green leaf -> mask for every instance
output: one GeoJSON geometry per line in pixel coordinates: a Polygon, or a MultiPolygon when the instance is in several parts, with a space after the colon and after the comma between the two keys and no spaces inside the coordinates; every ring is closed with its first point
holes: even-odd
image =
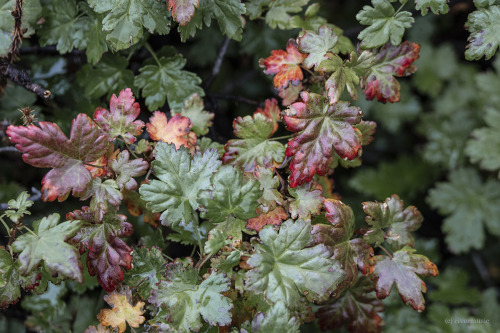
{"type": "Polygon", "coordinates": [[[323,203],[325,199],[322,195],[322,190],[321,186],[312,184],[314,182],[308,182],[310,183],[305,183],[295,188],[289,188],[288,190],[290,195],[295,199],[290,200],[289,211],[293,219],[299,218],[302,219],[311,220],[311,215],[316,215],[320,213],[323,203]]]}
{"type": "Polygon", "coordinates": [[[467,272],[456,267],[450,266],[442,273],[438,277],[432,281],[432,284],[436,285],[437,289],[432,290],[429,294],[429,299],[435,302],[441,302],[452,305],[468,304],[470,305],[477,306],[481,299],[481,294],[475,287],[468,287],[469,281],[469,276],[467,272]],[[460,293],[455,292],[460,289],[460,293]]]}
{"type": "Polygon", "coordinates": [[[413,236],[408,232],[417,230],[420,226],[423,220],[421,213],[413,205],[405,208],[402,200],[396,195],[392,195],[382,203],[376,202],[363,202],[363,209],[366,214],[365,222],[371,227],[365,233],[363,238],[371,244],[380,245],[386,240],[394,249],[399,249],[407,245],[412,247],[415,244],[413,236]],[[382,230],[389,227],[386,233],[382,230]]]}
{"type": "Polygon", "coordinates": [[[238,0],[201,0],[199,8],[195,11],[194,15],[186,25],[179,25],[178,30],[181,35],[181,41],[185,42],[189,37],[193,37],[196,33],[196,30],[202,28],[203,23],[208,27],[210,27],[212,19],[215,18],[219,26],[221,32],[228,37],[237,41],[241,41],[243,28],[243,19],[242,15],[246,13],[245,5],[238,0]]]}
{"type": "MultiPolygon", "coordinates": [[[[86,3],[80,2],[79,4],[82,10],[88,17],[84,17],[85,23],[88,27],[87,31],[87,35],[85,37],[86,41],[86,45],[85,49],[88,62],[95,66],[98,63],[104,53],[111,49],[106,39],[106,35],[107,33],[103,30],[102,21],[104,19],[104,15],[94,12],[86,3]]],[[[122,85],[117,88],[122,89],[125,87],[131,87],[131,85],[122,85]]]]}
{"type": "Polygon", "coordinates": [[[264,8],[268,10],[267,11],[265,18],[266,23],[273,29],[279,28],[280,29],[289,29],[293,28],[291,24],[292,23],[290,14],[302,12],[302,7],[308,4],[309,0],[251,0],[247,5],[251,20],[261,16],[264,8]]]}
{"type": "Polygon", "coordinates": [[[262,192],[259,188],[259,183],[255,180],[244,179],[243,174],[239,169],[224,164],[212,177],[212,183],[215,188],[213,191],[205,191],[200,194],[200,203],[206,211],[202,216],[209,219],[213,223],[225,222],[229,215],[241,220],[245,220],[253,217],[257,215],[256,210],[258,204],[257,200],[262,196],[262,192]]]}
{"type": "Polygon", "coordinates": [[[84,200],[91,198],[89,206],[91,211],[94,213],[97,221],[101,221],[104,215],[115,208],[109,207],[110,205],[116,207],[120,206],[123,196],[119,190],[115,180],[108,179],[103,182],[101,178],[93,178],[91,182],[87,187],[85,192],[81,199],[84,200]]]}
{"type": "Polygon", "coordinates": [[[226,274],[230,274],[235,266],[237,266],[240,262],[241,255],[241,251],[237,250],[232,250],[228,256],[223,255],[211,260],[211,267],[215,268],[219,272],[225,273],[226,274]]]}
{"type": "Polygon", "coordinates": [[[182,222],[189,223],[193,220],[194,211],[199,207],[197,200],[200,191],[209,189],[211,185],[210,180],[211,175],[215,172],[221,163],[218,159],[218,153],[214,150],[209,150],[202,153],[196,153],[192,159],[191,156],[186,148],[182,147],[177,151],[174,144],[170,145],[160,141],[156,146],[154,154],[156,159],[151,164],[159,180],[151,180],[149,184],[142,184],[139,190],[142,198],[153,212],[162,212],[161,219],[164,225],[175,226],[182,222]]]}
{"type": "Polygon", "coordinates": [[[284,302],[279,301],[274,304],[267,310],[265,314],[261,312],[257,313],[254,318],[252,324],[252,331],[258,333],[258,332],[265,333],[280,333],[284,332],[291,333],[296,333],[300,332],[299,328],[300,324],[296,317],[292,316],[286,306],[284,302]]]}
{"type": "Polygon", "coordinates": [[[326,54],[337,44],[338,36],[334,33],[333,29],[326,25],[319,27],[318,33],[311,31],[306,31],[299,35],[298,40],[299,50],[309,55],[304,59],[303,64],[307,69],[313,67],[317,69],[322,61],[327,59],[326,54]]]}
{"type": "Polygon", "coordinates": [[[29,196],[28,192],[24,191],[18,195],[17,199],[12,199],[8,201],[8,205],[10,209],[6,210],[5,213],[6,215],[12,222],[17,223],[21,220],[24,215],[32,215],[27,209],[33,205],[33,201],[29,200],[29,196]]]}
{"type": "Polygon", "coordinates": [[[113,0],[104,2],[97,0],[89,0],[88,4],[98,13],[106,14],[102,22],[102,29],[108,32],[106,39],[115,51],[128,48],[132,45],[138,43],[144,32],[145,27],[150,33],[167,34],[170,28],[170,21],[168,17],[168,12],[163,3],[153,0],[113,0]]]}
{"type": "Polygon", "coordinates": [[[246,172],[254,171],[257,166],[271,168],[282,163],[285,157],[285,148],[281,142],[269,140],[274,131],[274,122],[261,113],[254,113],[253,116],[238,117],[233,121],[234,133],[239,139],[235,139],[229,140],[225,146],[226,152],[222,159],[225,164],[239,165],[246,172]]]}
{"type": "Polygon", "coordinates": [[[373,7],[368,6],[364,6],[362,10],[356,15],[356,18],[361,24],[370,26],[361,31],[358,37],[362,42],[362,48],[373,48],[381,46],[390,41],[392,45],[396,46],[400,44],[406,28],[410,28],[414,21],[411,13],[407,11],[399,11],[397,15],[389,0],[371,0],[373,7]]]}
{"type": "Polygon", "coordinates": [[[140,73],[135,79],[134,84],[142,90],[142,96],[145,97],[147,106],[150,111],[156,110],[163,106],[167,99],[170,109],[177,109],[182,108],[184,101],[193,94],[196,93],[200,96],[204,96],[204,91],[199,86],[201,79],[195,74],[181,69],[185,66],[186,61],[180,54],[176,54],[174,49],[169,47],[165,52],[169,55],[156,59],[150,59],[146,61],[144,66],[139,69],[140,73]]]}
{"type": "Polygon", "coordinates": [[[212,121],[214,117],[214,113],[208,112],[204,110],[204,105],[203,101],[199,95],[195,93],[185,100],[183,108],[180,110],[171,110],[171,114],[173,117],[176,113],[180,113],[182,116],[187,117],[191,120],[192,124],[192,131],[196,133],[196,135],[200,136],[205,135],[209,132],[209,128],[213,125],[212,121]]]}
{"type": "Polygon", "coordinates": [[[259,233],[262,244],[254,240],[255,252],[247,262],[253,269],[246,273],[246,289],[259,293],[263,293],[268,300],[272,302],[284,301],[290,309],[297,308],[299,304],[299,300],[303,295],[310,301],[318,301],[327,299],[336,288],[337,283],[341,280],[344,274],[336,260],[330,258],[330,253],[324,245],[317,245],[313,247],[306,247],[312,240],[310,223],[303,220],[293,221],[289,220],[282,224],[279,234],[270,226],[265,226],[259,233]]]}
{"type": "MultiPolygon", "coordinates": [[[[487,127],[476,129],[471,133],[472,138],[467,141],[465,152],[469,157],[472,163],[479,163],[479,166],[483,169],[492,171],[496,171],[500,169],[500,138],[498,135],[500,128],[500,111],[489,107],[484,118],[487,125],[487,127]]],[[[497,176],[500,178],[500,171],[497,176]]]]}
{"type": "Polygon", "coordinates": [[[436,267],[427,257],[413,253],[417,250],[405,245],[405,247],[393,253],[393,257],[382,255],[375,256],[376,263],[372,277],[377,279],[375,288],[379,299],[385,298],[390,294],[393,284],[396,283],[398,290],[403,302],[412,306],[414,310],[419,310],[423,311],[425,308],[425,302],[422,293],[427,291],[425,284],[417,275],[426,276],[436,276],[438,272],[436,267]]]}
{"type": "Polygon", "coordinates": [[[466,26],[470,33],[468,40],[471,43],[466,46],[465,56],[467,60],[478,60],[484,56],[485,56],[486,60],[490,59],[495,53],[500,44],[500,38],[497,33],[500,28],[500,6],[495,5],[488,8],[481,8],[469,14],[466,26]]]}
{"type": "Polygon", "coordinates": [[[500,182],[491,179],[483,183],[477,171],[469,168],[462,168],[450,173],[448,182],[437,183],[436,187],[431,189],[427,198],[428,204],[439,211],[443,215],[449,215],[444,220],[442,229],[446,235],[446,242],[450,250],[455,253],[465,253],[473,249],[480,249],[484,246],[485,240],[484,226],[493,235],[500,236],[500,206],[496,204],[500,198],[500,182]]]}
{"type": "Polygon", "coordinates": [[[225,153],[224,146],[224,145],[218,142],[214,141],[207,137],[202,137],[201,139],[197,141],[197,146],[198,144],[202,153],[210,149],[215,149],[218,153],[221,158],[224,153],[225,153]]]}
{"type": "Polygon", "coordinates": [[[76,248],[66,243],[65,240],[74,236],[82,224],[72,221],[58,224],[60,216],[55,213],[38,221],[33,223],[35,235],[28,233],[24,234],[18,237],[12,245],[12,250],[16,252],[21,252],[19,256],[19,260],[21,264],[20,271],[24,275],[35,269],[43,259],[52,274],[59,274],[74,279],[81,283],[82,281],[82,270],[79,259],[79,254],[76,248]]]}
{"type": "Polygon", "coordinates": [[[49,3],[45,3],[43,7],[43,16],[46,21],[38,31],[41,46],[56,44],[57,50],[62,54],[70,52],[75,48],[82,49],[86,47],[86,38],[88,31],[88,20],[84,17],[79,15],[78,7],[75,1],[65,0],[55,0],[49,3]]]}
{"type": "Polygon", "coordinates": [[[217,274],[213,273],[205,280],[200,283],[200,279],[196,270],[190,265],[185,265],[179,261],[168,265],[166,275],[166,279],[159,282],[158,289],[153,290],[149,302],[159,307],[166,308],[152,320],[154,321],[162,321],[172,326],[176,331],[189,332],[200,329],[202,325],[200,315],[211,325],[219,325],[224,326],[231,323],[231,313],[232,303],[230,299],[221,293],[228,291],[230,286],[230,281],[221,274],[217,274]]]}
{"type": "Polygon", "coordinates": [[[383,311],[384,307],[381,301],[377,299],[373,292],[374,290],[373,282],[366,277],[362,277],[357,280],[356,284],[347,290],[338,298],[329,304],[321,307],[315,315],[322,330],[327,331],[327,330],[340,329],[345,326],[351,332],[380,332],[382,329],[383,321],[379,313],[383,311]]]}
{"type": "Polygon", "coordinates": [[[166,261],[163,257],[161,250],[155,247],[149,249],[145,247],[135,248],[133,254],[133,268],[125,273],[124,278],[124,283],[130,286],[134,286],[136,291],[143,300],[148,299],[151,293],[151,291],[157,288],[156,284],[161,280],[166,269],[166,261]]]}
{"type": "Polygon", "coordinates": [[[134,76],[133,72],[127,69],[129,64],[126,58],[116,55],[106,54],[103,57],[95,67],[89,64],[87,64],[82,67],[81,71],[77,72],[77,82],[83,89],[83,93],[87,96],[94,98],[98,98],[106,95],[109,97],[114,93],[116,94],[126,87],[133,87],[134,80],[134,76]]]}
{"type": "Polygon", "coordinates": [[[207,241],[209,231],[213,228],[213,224],[207,221],[203,222],[197,226],[194,221],[187,224],[183,223],[180,223],[172,229],[177,232],[168,234],[167,239],[171,241],[178,242],[185,245],[189,245],[198,246],[198,234],[202,244],[207,241]]]}
{"type": "Polygon", "coordinates": [[[407,155],[403,155],[395,160],[387,161],[380,161],[377,168],[368,167],[362,168],[355,173],[348,181],[348,186],[359,192],[369,196],[373,196],[377,200],[383,200],[393,193],[397,193],[403,197],[410,199],[415,197],[430,186],[436,178],[436,170],[419,157],[411,157],[407,155]]]}
{"type": "Polygon", "coordinates": [[[449,8],[447,4],[449,0],[415,0],[415,7],[416,9],[421,11],[421,15],[424,16],[428,13],[429,9],[430,8],[433,13],[436,14],[444,14],[448,13],[449,9],[449,8]]]}
{"type": "Polygon", "coordinates": [[[259,203],[267,206],[271,206],[275,203],[278,204],[283,205],[284,202],[282,194],[278,190],[280,183],[278,177],[274,175],[274,170],[267,168],[257,168],[257,178],[260,184],[260,189],[264,191],[261,198],[259,198],[259,203]]]}

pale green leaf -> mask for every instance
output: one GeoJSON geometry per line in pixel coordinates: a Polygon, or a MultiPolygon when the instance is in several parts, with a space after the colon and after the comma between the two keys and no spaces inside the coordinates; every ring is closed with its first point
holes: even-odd
{"type": "Polygon", "coordinates": [[[179,110],[171,110],[171,115],[173,116],[178,113],[185,117],[187,117],[191,120],[192,124],[192,131],[196,133],[196,135],[200,136],[205,135],[209,132],[209,128],[213,125],[212,121],[214,117],[214,113],[208,112],[204,110],[204,105],[203,101],[199,95],[195,93],[185,100],[183,108],[179,110]]]}
{"type": "Polygon", "coordinates": [[[415,0],[415,7],[416,9],[421,11],[421,15],[425,16],[428,12],[430,8],[433,13],[436,14],[444,14],[448,13],[449,9],[448,5],[447,4],[449,0],[415,0]]]}
{"type": "Polygon", "coordinates": [[[325,25],[318,28],[318,33],[311,31],[304,31],[298,38],[299,50],[304,53],[308,53],[308,56],[304,59],[303,64],[307,69],[313,67],[317,69],[322,61],[329,58],[325,55],[337,44],[338,36],[334,33],[333,29],[325,25]]]}
{"type": "Polygon", "coordinates": [[[145,300],[149,298],[151,291],[157,288],[156,284],[161,280],[166,269],[166,261],[163,257],[161,250],[158,248],[154,247],[150,249],[143,247],[134,249],[133,255],[133,264],[132,269],[126,272],[124,276],[124,282],[130,286],[134,286],[142,299],[145,300]]]}
{"type": "Polygon", "coordinates": [[[488,8],[481,8],[469,14],[466,26],[470,33],[468,40],[471,43],[467,45],[465,53],[466,59],[471,60],[478,60],[484,56],[485,56],[486,60],[490,59],[495,53],[500,44],[500,37],[498,33],[500,29],[500,6],[496,5],[488,8]]]}
{"type": "Polygon", "coordinates": [[[28,192],[24,191],[18,195],[17,199],[12,199],[8,201],[9,209],[5,211],[6,216],[14,223],[18,223],[24,215],[32,215],[27,209],[33,205],[33,201],[29,200],[29,196],[28,192]]]}
{"type": "Polygon", "coordinates": [[[253,320],[252,324],[253,332],[268,333],[280,333],[284,332],[289,333],[296,333],[300,332],[299,328],[300,324],[296,317],[294,317],[291,315],[284,302],[280,301],[272,305],[265,314],[260,312],[256,314],[253,320]]]}

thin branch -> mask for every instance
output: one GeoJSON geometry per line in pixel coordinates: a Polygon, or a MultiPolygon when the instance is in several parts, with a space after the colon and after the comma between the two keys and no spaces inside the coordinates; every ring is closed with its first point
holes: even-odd
{"type": "Polygon", "coordinates": [[[209,96],[216,99],[232,100],[252,105],[260,106],[262,104],[254,100],[248,99],[244,97],[232,95],[223,94],[219,93],[210,93],[209,96]]]}
{"type": "Polygon", "coordinates": [[[494,284],[487,268],[480,254],[476,252],[472,252],[471,255],[474,264],[482,279],[484,283],[488,288],[494,286],[494,284]]]}
{"type": "Polygon", "coordinates": [[[39,85],[32,82],[31,79],[26,71],[18,69],[7,63],[0,63],[0,74],[5,77],[9,79],[15,83],[21,86],[27,90],[32,92],[39,96],[45,100],[48,100],[51,95],[50,91],[45,89],[39,85]]]}
{"type": "Polygon", "coordinates": [[[12,146],[8,146],[4,147],[0,147],[0,153],[8,152],[12,152],[21,153],[21,151],[19,151],[16,147],[12,146]]]}
{"type": "Polygon", "coordinates": [[[22,19],[23,7],[22,9],[23,0],[15,0],[15,10],[10,13],[14,17],[15,23],[14,28],[13,39],[9,49],[9,54],[8,52],[7,58],[12,65],[14,60],[17,60],[19,53],[19,47],[23,38],[22,19]]]}
{"type": "Polygon", "coordinates": [[[205,90],[208,90],[219,73],[220,69],[229,44],[230,40],[227,36],[223,42],[220,48],[219,49],[218,55],[213,68],[210,76],[207,80],[205,84],[205,90]]]}
{"type": "Polygon", "coordinates": [[[22,55],[39,54],[56,55],[61,56],[82,55],[86,54],[85,53],[85,50],[80,50],[74,49],[66,54],[62,55],[60,53],[55,45],[51,45],[42,47],[38,45],[34,45],[30,46],[24,46],[19,49],[19,53],[22,55]]]}
{"type": "Polygon", "coordinates": [[[202,258],[196,263],[195,268],[198,272],[208,260],[213,257],[213,254],[209,254],[211,255],[207,255],[202,258]]]}

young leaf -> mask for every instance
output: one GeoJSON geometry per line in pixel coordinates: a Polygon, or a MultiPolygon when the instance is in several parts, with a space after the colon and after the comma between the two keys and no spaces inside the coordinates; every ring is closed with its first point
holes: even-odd
{"type": "Polygon", "coordinates": [[[283,195],[277,190],[279,185],[280,185],[278,177],[274,175],[274,171],[271,169],[257,167],[255,174],[256,178],[260,181],[260,189],[264,191],[261,198],[259,198],[259,203],[266,206],[275,206],[275,204],[284,205],[283,195]]]}
{"type": "Polygon", "coordinates": [[[98,13],[106,14],[102,22],[103,30],[108,32],[106,39],[115,51],[128,48],[132,45],[138,43],[143,35],[145,27],[150,33],[167,34],[170,29],[170,20],[163,4],[159,2],[144,0],[131,0],[119,1],[115,0],[103,2],[98,0],[89,0],[88,4],[98,13]]]}
{"type": "Polygon", "coordinates": [[[264,294],[267,299],[272,302],[284,301],[291,310],[299,306],[299,300],[303,294],[310,301],[326,300],[336,288],[337,283],[342,279],[343,273],[336,260],[330,258],[331,254],[324,245],[319,244],[313,247],[306,247],[312,240],[310,223],[302,220],[293,221],[288,219],[281,227],[279,234],[270,226],[264,227],[259,233],[262,243],[254,242],[256,251],[247,262],[253,269],[247,272],[245,286],[248,290],[264,294]]]}
{"type": "Polygon", "coordinates": [[[109,162],[110,168],[117,174],[116,182],[119,188],[122,189],[124,188],[130,191],[135,190],[138,185],[136,181],[133,177],[137,177],[141,176],[145,174],[148,168],[148,163],[141,158],[135,159],[129,162],[129,152],[126,150],[121,151],[116,158],[117,159],[113,159],[109,162]]]}
{"type": "Polygon", "coordinates": [[[199,95],[195,93],[185,100],[183,108],[180,110],[171,110],[171,115],[174,116],[177,112],[182,116],[190,119],[192,123],[192,130],[195,134],[199,136],[205,135],[209,132],[209,128],[213,125],[212,121],[214,117],[214,113],[211,113],[204,110],[204,105],[203,101],[199,95]]]}
{"type": "Polygon", "coordinates": [[[168,0],[167,5],[168,10],[172,12],[172,16],[180,25],[184,26],[190,21],[194,14],[196,8],[198,8],[200,4],[200,0],[168,0]]]}
{"type": "Polygon", "coordinates": [[[361,277],[356,284],[347,290],[338,298],[329,304],[321,307],[316,314],[320,328],[325,331],[329,330],[340,329],[346,325],[349,332],[356,332],[377,333],[382,331],[383,320],[379,313],[384,310],[384,306],[382,302],[375,297],[373,283],[366,277],[361,277]]]}
{"type": "Polygon", "coordinates": [[[485,55],[486,60],[490,59],[495,53],[500,44],[500,38],[497,33],[498,29],[500,29],[500,6],[495,5],[488,8],[481,8],[469,14],[466,26],[471,34],[467,40],[471,43],[467,45],[465,53],[466,59],[471,60],[478,60],[485,55]]]}
{"type": "Polygon", "coordinates": [[[12,199],[8,201],[8,205],[9,209],[5,211],[6,216],[14,223],[18,223],[24,215],[32,215],[27,209],[33,205],[33,201],[29,200],[29,196],[28,192],[24,191],[18,195],[17,199],[12,199]]]}
{"type": "Polygon", "coordinates": [[[309,220],[311,219],[311,215],[316,215],[320,213],[323,203],[325,199],[322,195],[322,188],[318,185],[311,182],[300,185],[295,188],[288,188],[289,194],[295,199],[290,201],[289,210],[290,214],[293,219],[299,218],[309,220]]]}
{"type": "Polygon", "coordinates": [[[19,236],[12,245],[13,252],[21,252],[19,255],[19,261],[22,265],[19,269],[22,274],[26,275],[37,267],[42,260],[53,275],[57,274],[74,279],[82,284],[82,269],[80,265],[78,250],[64,241],[75,235],[82,223],[74,222],[66,222],[58,224],[60,215],[55,213],[38,221],[33,224],[35,235],[28,233],[19,236]]]}
{"type": "Polygon", "coordinates": [[[159,111],[155,111],[150,119],[150,122],[146,124],[147,130],[152,140],[160,140],[167,143],[173,143],[178,150],[182,146],[183,146],[193,151],[197,140],[196,134],[191,131],[192,123],[189,118],[177,114],[168,121],[165,113],[159,111]]]}
{"type": "Polygon", "coordinates": [[[108,213],[110,208],[109,205],[116,207],[120,206],[121,202],[123,198],[121,193],[118,189],[118,187],[115,180],[108,179],[103,182],[100,178],[94,178],[91,183],[87,188],[85,193],[81,199],[84,200],[91,198],[91,201],[89,206],[91,211],[94,213],[97,221],[101,221],[104,215],[104,214],[108,213]]]}
{"type": "Polygon", "coordinates": [[[375,54],[375,59],[367,74],[361,78],[361,87],[367,99],[370,100],[376,97],[378,101],[385,103],[387,101],[394,103],[400,101],[400,86],[398,82],[394,77],[400,77],[407,76],[415,72],[417,68],[411,63],[418,59],[420,47],[418,44],[406,41],[398,46],[394,46],[389,43],[376,50],[371,51],[375,54]]]}
{"type": "Polygon", "coordinates": [[[414,238],[409,232],[417,230],[420,226],[423,220],[421,213],[414,206],[410,206],[404,209],[404,203],[397,195],[393,195],[382,203],[376,202],[363,202],[363,210],[367,215],[365,219],[366,223],[370,225],[370,229],[366,231],[363,238],[371,244],[380,245],[386,240],[394,249],[399,249],[407,245],[413,247],[415,244],[414,238]],[[383,228],[390,227],[385,235],[383,228]]]}
{"type": "Polygon", "coordinates": [[[368,6],[364,6],[362,10],[356,15],[356,18],[361,24],[370,26],[361,31],[358,37],[362,42],[362,48],[373,48],[381,46],[389,42],[396,46],[400,44],[406,28],[410,28],[414,21],[411,13],[407,11],[399,11],[397,15],[389,0],[371,0],[373,7],[368,6]]]}
{"type": "Polygon", "coordinates": [[[292,173],[290,177],[290,187],[295,187],[305,182],[309,182],[315,174],[324,175],[328,172],[333,160],[333,150],[343,158],[354,159],[361,147],[362,137],[361,132],[352,126],[359,123],[362,116],[362,111],[346,102],[340,102],[334,105],[330,105],[327,99],[320,95],[313,93],[301,92],[302,102],[297,102],[289,106],[287,110],[283,111],[283,120],[288,130],[300,133],[289,142],[286,152],[287,157],[293,157],[290,166],[292,173]]]}
{"type": "MultiPolygon", "coordinates": [[[[488,127],[476,129],[471,134],[472,138],[468,140],[465,152],[470,158],[472,163],[479,163],[480,168],[487,170],[495,171],[500,169],[500,137],[497,135],[500,129],[500,111],[493,108],[488,109],[484,118],[488,127]]],[[[498,176],[500,179],[500,171],[498,176]]]]}
{"type": "Polygon", "coordinates": [[[303,63],[306,68],[314,67],[317,70],[321,62],[327,59],[326,54],[337,44],[338,38],[331,27],[326,25],[319,27],[317,35],[314,31],[305,31],[297,39],[300,51],[308,54],[303,63]]]}
{"type": "Polygon", "coordinates": [[[159,282],[158,289],[152,291],[149,302],[159,307],[165,308],[165,310],[152,320],[167,322],[177,331],[186,331],[199,330],[202,325],[200,314],[211,326],[218,325],[223,326],[231,324],[231,313],[232,303],[230,299],[222,294],[228,290],[230,286],[229,280],[222,275],[213,273],[205,280],[200,283],[200,279],[196,270],[190,265],[185,265],[180,262],[168,264],[167,268],[166,279],[159,282]]]}
{"type": "Polygon", "coordinates": [[[257,199],[262,196],[262,192],[259,188],[259,183],[255,180],[244,179],[243,174],[239,169],[226,165],[220,167],[218,171],[212,177],[212,183],[215,188],[213,191],[205,191],[200,194],[199,201],[206,211],[203,216],[209,219],[213,223],[218,223],[226,221],[226,218],[231,215],[236,218],[242,220],[246,220],[256,216],[256,209],[258,205],[257,199]]]}
{"type": "Polygon", "coordinates": [[[222,160],[225,164],[229,164],[241,166],[245,172],[252,172],[258,166],[272,168],[279,165],[284,161],[285,149],[281,142],[268,140],[277,124],[263,114],[255,112],[253,116],[237,117],[233,122],[234,134],[241,139],[229,140],[225,146],[226,153],[223,156],[222,160]]]}
{"type": "Polygon", "coordinates": [[[140,73],[135,79],[134,84],[142,90],[142,96],[145,97],[147,106],[150,111],[156,110],[163,106],[167,99],[170,109],[177,109],[182,107],[184,100],[194,93],[204,97],[204,91],[199,86],[201,79],[195,74],[181,69],[185,66],[186,61],[181,55],[176,53],[174,49],[168,48],[166,52],[168,56],[163,56],[158,59],[146,61],[144,66],[139,69],[140,73]]]}
{"type": "Polygon", "coordinates": [[[84,163],[94,161],[106,152],[108,145],[108,137],[101,134],[101,132],[88,116],[80,113],[73,122],[69,140],[55,123],[39,122],[39,127],[33,125],[25,126],[8,126],[7,133],[12,142],[16,143],[16,148],[23,152],[23,160],[36,167],[47,168],[54,168],[44,176],[42,183],[42,199],[46,201],[53,201],[57,198],[60,202],[65,200],[71,191],[74,196],[78,197],[82,195],[91,179],[91,173],[85,168],[84,163]]]}
{"type": "Polygon", "coordinates": [[[132,225],[126,221],[126,216],[110,212],[104,215],[103,221],[97,224],[92,213],[87,206],[82,208],[84,209],[75,211],[66,215],[67,220],[80,220],[84,225],[70,241],[71,243],[79,246],[81,254],[88,250],[87,261],[87,266],[91,276],[97,275],[98,282],[106,291],[111,292],[115,289],[116,285],[123,280],[124,273],[121,267],[127,269],[131,269],[132,254],[131,256],[132,249],[119,237],[126,237],[133,234],[132,225]]]}
{"type": "Polygon", "coordinates": [[[425,283],[416,275],[427,276],[436,276],[438,272],[437,268],[427,257],[413,253],[417,251],[408,246],[406,246],[394,253],[392,258],[385,255],[379,255],[374,257],[376,263],[372,277],[377,279],[375,288],[379,299],[385,298],[390,294],[393,284],[396,283],[400,295],[402,299],[406,304],[410,304],[414,310],[424,311],[425,307],[425,302],[422,293],[427,291],[425,283]]]}
{"type": "Polygon", "coordinates": [[[126,289],[120,292],[115,291],[108,295],[104,295],[104,299],[113,309],[102,309],[97,317],[100,322],[104,327],[109,326],[114,328],[118,328],[118,333],[122,333],[126,331],[127,322],[130,327],[138,328],[146,319],[141,315],[143,314],[142,307],[146,304],[143,302],[139,302],[134,306],[130,303],[132,298],[130,289],[126,289]]]}
{"type": "Polygon", "coordinates": [[[247,3],[247,11],[250,16],[250,19],[255,19],[261,16],[264,8],[268,9],[265,18],[266,23],[273,29],[279,28],[280,29],[292,29],[292,18],[290,14],[301,12],[303,7],[310,1],[308,0],[252,0],[247,3]]]}
{"type": "Polygon", "coordinates": [[[296,317],[292,316],[286,306],[284,302],[278,301],[269,308],[266,312],[266,314],[260,312],[256,314],[252,322],[252,331],[258,333],[279,333],[283,332],[292,333],[296,333],[300,332],[299,327],[300,325],[296,317]]]}
{"type": "Polygon", "coordinates": [[[198,206],[197,198],[200,191],[210,189],[210,177],[217,170],[221,163],[218,159],[218,153],[214,150],[209,150],[202,153],[195,153],[193,159],[186,149],[182,147],[176,150],[175,145],[159,142],[156,147],[155,152],[155,161],[151,162],[153,167],[159,180],[151,180],[149,184],[142,184],[139,190],[142,198],[153,212],[162,212],[161,219],[163,225],[175,226],[183,221],[186,223],[193,221],[193,215],[198,206]]]}
{"type": "Polygon", "coordinates": [[[481,249],[484,245],[485,240],[484,225],[492,235],[500,235],[500,206],[496,204],[500,198],[500,186],[499,182],[491,179],[484,183],[481,180],[480,176],[476,170],[468,168],[463,168],[450,173],[449,181],[438,183],[435,188],[430,190],[427,202],[434,208],[438,209],[441,215],[449,215],[444,221],[442,228],[446,235],[446,242],[451,251],[455,253],[465,253],[473,249],[481,249]]]}
{"type": "Polygon", "coordinates": [[[416,9],[421,11],[421,15],[424,16],[428,13],[429,9],[430,8],[433,13],[436,14],[444,14],[448,13],[449,9],[447,2],[450,0],[415,0],[415,7],[416,9]]]}
{"type": "Polygon", "coordinates": [[[94,120],[105,132],[109,134],[110,140],[113,140],[120,136],[126,143],[131,144],[136,141],[135,136],[141,135],[144,124],[141,120],[136,120],[140,113],[140,108],[139,103],[135,102],[135,99],[130,88],[126,88],[125,90],[121,90],[118,98],[115,94],[111,97],[110,104],[110,111],[103,108],[97,108],[94,114],[94,120]]]}
{"type": "Polygon", "coordinates": [[[298,47],[296,43],[293,39],[290,39],[287,44],[286,51],[280,50],[273,50],[270,57],[258,60],[261,68],[265,68],[264,73],[269,75],[276,74],[274,77],[273,82],[275,88],[286,88],[290,82],[294,85],[298,85],[303,78],[303,73],[299,66],[306,57],[306,54],[302,54],[298,51],[298,47]]]}

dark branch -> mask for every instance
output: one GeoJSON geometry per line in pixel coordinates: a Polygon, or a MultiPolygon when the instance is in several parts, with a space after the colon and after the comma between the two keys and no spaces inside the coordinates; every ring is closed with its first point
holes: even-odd
{"type": "Polygon", "coordinates": [[[12,152],[21,153],[21,151],[19,151],[16,147],[12,146],[8,146],[4,147],[0,147],[0,153],[7,152],[12,152]]]}
{"type": "Polygon", "coordinates": [[[471,253],[472,260],[484,283],[488,288],[494,286],[494,284],[486,266],[480,254],[479,253],[475,251],[471,253]]]}
{"type": "Polygon", "coordinates": [[[221,65],[229,44],[230,38],[226,37],[223,42],[219,50],[218,55],[213,68],[210,76],[207,80],[205,84],[205,90],[208,90],[219,73],[221,65]]]}
{"type": "Polygon", "coordinates": [[[230,95],[218,93],[212,93],[208,94],[208,98],[209,97],[217,99],[232,100],[252,105],[261,106],[261,105],[262,104],[257,101],[245,98],[240,96],[230,95]]]}
{"type": "Polygon", "coordinates": [[[8,55],[7,56],[9,63],[13,63],[14,60],[17,60],[19,52],[19,47],[21,43],[23,37],[22,20],[22,16],[23,10],[22,6],[23,0],[16,0],[15,6],[16,4],[15,10],[10,14],[15,18],[15,23],[13,36],[13,40],[10,46],[8,55]]]}
{"type": "MultiPolygon", "coordinates": [[[[56,45],[51,45],[43,47],[42,47],[38,45],[33,45],[31,46],[24,46],[19,49],[19,53],[22,55],[29,54],[41,54],[56,55],[63,56],[57,49],[56,45]]],[[[75,49],[65,55],[81,55],[85,54],[85,50],[79,50],[75,49]]]]}
{"type": "Polygon", "coordinates": [[[22,86],[27,90],[32,92],[39,96],[45,100],[47,100],[51,96],[51,92],[45,89],[39,85],[32,82],[31,79],[26,71],[18,69],[7,63],[0,63],[0,74],[5,77],[11,80],[18,85],[22,86]]]}
{"type": "MultiPolygon", "coordinates": [[[[27,199],[34,202],[40,200],[41,198],[41,192],[37,189],[35,187],[31,187],[32,195],[27,199]]],[[[0,203],[0,210],[7,210],[9,207],[8,203],[0,203]]]]}

